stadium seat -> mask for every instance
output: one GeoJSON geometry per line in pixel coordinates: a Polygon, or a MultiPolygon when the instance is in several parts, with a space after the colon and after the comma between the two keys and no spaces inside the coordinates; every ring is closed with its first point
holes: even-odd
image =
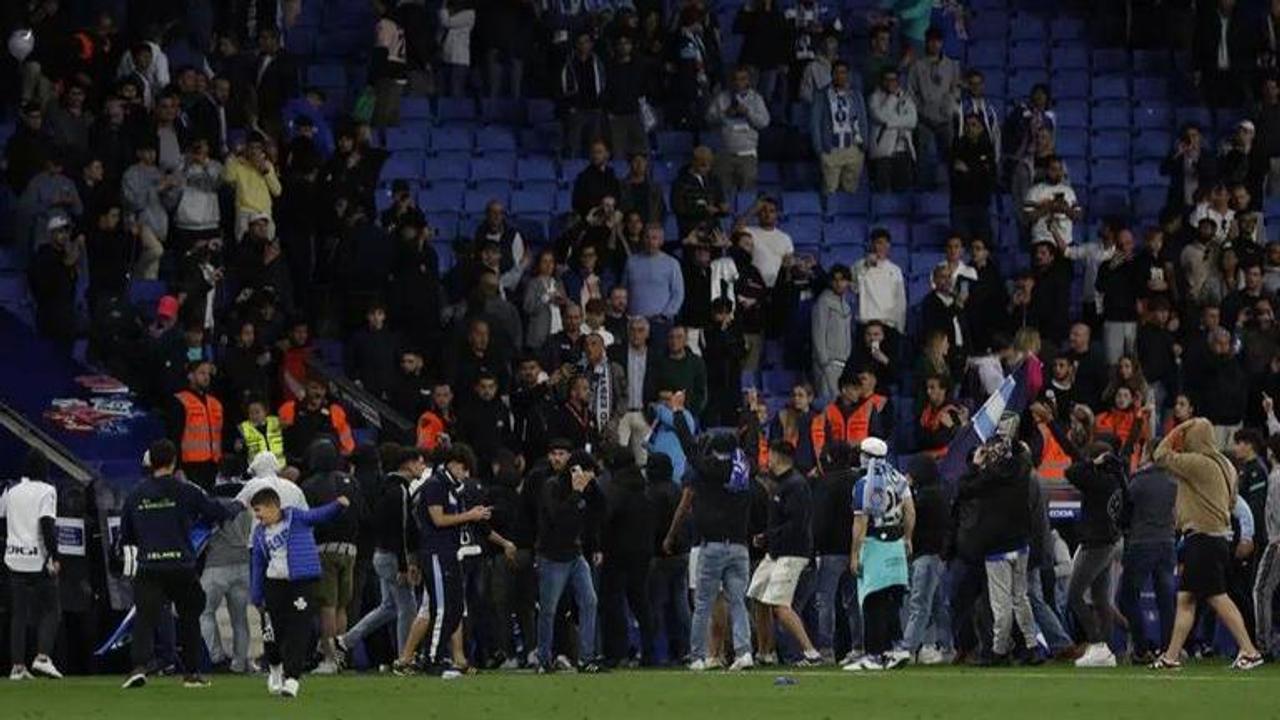
{"type": "Polygon", "coordinates": [[[1065,70],[1088,70],[1090,57],[1087,48],[1075,43],[1055,43],[1049,54],[1049,61],[1054,71],[1065,70]]]}
{"type": "Polygon", "coordinates": [[[910,194],[896,193],[876,193],[871,196],[871,215],[878,221],[882,218],[892,217],[900,218],[909,216],[912,204],[912,198],[910,194]]]}
{"type": "Polygon", "coordinates": [[[527,114],[528,122],[533,125],[557,122],[554,102],[546,99],[535,99],[527,100],[527,114]]]}
{"type": "Polygon", "coordinates": [[[1193,123],[1201,127],[1202,131],[1206,132],[1210,132],[1213,126],[1213,116],[1207,108],[1196,106],[1188,107],[1184,106],[1176,108],[1175,115],[1175,123],[1180,128],[1185,125],[1193,123]]]}
{"type": "Polygon", "coordinates": [[[784,192],[782,199],[782,210],[788,218],[807,217],[819,217],[823,214],[819,195],[814,192],[784,192]]]}
{"type": "Polygon", "coordinates": [[[1133,127],[1138,130],[1147,130],[1151,129],[1166,130],[1173,126],[1174,116],[1172,108],[1165,104],[1148,103],[1135,107],[1133,119],[1133,127]]]}
{"type": "Polygon", "coordinates": [[[828,223],[824,229],[824,242],[827,247],[839,245],[853,245],[861,248],[865,247],[868,235],[868,226],[862,219],[852,218],[846,218],[834,223],[828,223]]]}
{"type": "Polygon", "coordinates": [[[1130,211],[1128,188],[1123,187],[1098,188],[1089,195],[1088,214],[1094,217],[1104,217],[1108,215],[1127,216],[1130,211]]]}
{"type": "Polygon", "coordinates": [[[911,228],[911,246],[914,253],[923,250],[932,250],[942,248],[951,232],[950,224],[942,222],[931,222],[927,223],[916,223],[911,228]]]}
{"type": "Polygon", "coordinates": [[[1005,65],[1006,53],[1006,45],[1002,42],[991,42],[979,41],[968,47],[967,58],[967,65],[985,70],[989,68],[1001,68],[1005,65]]]}
{"type": "Polygon", "coordinates": [[[1039,16],[1026,13],[1018,13],[1010,17],[1009,26],[1009,38],[1014,41],[1023,40],[1031,40],[1043,42],[1047,35],[1044,19],[1039,16]]]}
{"type": "Polygon", "coordinates": [[[1089,135],[1086,130],[1068,128],[1064,127],[1056,132],[1056,150],[1059,155],[1068,156],[1079,156],[1088,155],[1089,135]]]}
{"type": "Polygon", "coordinates": [[[1167,101],[1169,94],[1169,83],[1167,79],[1162,77],[1138,77],[1133,79],[1133,99],[1139,103],[1162,102],[1167,101]]]}
{"type": "Polygon", "coordinates": [[[432,152],[453,151],[472,151],[472,129],[464,127],[440,127],[433,130],[431,134],[431,148],[432,152]]]}
{"type": "Polygon", "coordinates": [[[1168,72],[1171,66],[1171,60],[1170,53],[1165,50],[1135,50],[1133,54],[1133,68],[1136,73],[1155,75],[1168,72]]]}
{"type": "Polygon", "coordinates": [[[514,153],[517,149],[517,143],[515,134],[511,129],[503,127],[485,127],[477,130],[475,138],[475,148],[477,152],[484,154],[496,152],[503,153],[514,153]]]}
{"type": "Polygon", "coordinates": [[[1019,69],[1008,77],[1008,94],[1015,98],[1023,98],[1029,96],[1033,87],[1038,84],[1049,84],[1049,74],[1042,69],[1019,69]]]}
{"type": "Polygon", "coordinates": [[[663,131],[656,134],[656,148],[659,154],[670,158],[685,159],[691,154],[694,143],[692,133],[677,131],[663,131]]]}
{"type": "Polygon", "coordinates": [[[1056,127],[1061,128],[1089,128],[1089,107],[1084,101],[1063,101],[1057,103],[1053,109],[1056,120],[1056,127]]]}
{"type": "Polygon", "coordinates": [[[1110,158],[1094,158],[1090,168],[1090,185],[1095,187],[1106,186],[1127,186],[1131,185],[1130,166],[1128,159],[1110,158]]]}
{"type": "Polygon", "coordinates": [[[1113,99],[1118,100],[1128,99],[1130,95],[1127,76],[1121,75],[1096,75],[1092,78],[1091,87],[1091,96],[1094,101],[1113,99]]]}
{"type": "Polygon", "coordinates": [[[948,216],[950,212],[950,202],[948,193],[942,192],[919,192],[914,195],[913,202],[913,214],[916,219],[922,219],[944,217],[948,216]]]}
{"type": "Polygon", "coordinates": [[[865,217],[869,212],[869,204],[870,196],[868,192],[850,193],[837,192],[827,196],[827,212],[829,216],[838,218],[855,217],[865,217]]]}
{"type": "Polygon", "coordinates": [[[527,158],[519,158],[516,163],[516,177],[523,182],[532,180],[557,182],[558,178],[557,170],[554,161],[547,157],[531,157],[527,158]]]}
{"type": "Polygon", "coordinates": [[[1138,187],[1147,186],[1167,186],[1170,178],[1163,176],[1160,172],[1161,161],[1157,159],[1132,163],[1132,179],[1133,185],[1138,187]]]}
{"type": "Polygon", "coordinates": [[[481,101],[481,118],[483,122],[491,124],[518,126],[525,124],[527,120],[525,109],[525,103],[519,100],[500,98],[486,98],[481,101]]]}
{"type": "Polygon", "coordinates": [[[1090,95],[1090,79],[1088,73],[1081,71],[1056,72],[1051,76],[1050,86],[1053,97],[1059,100],[1071,99],[1082,100],[1088,99],[1090,95]]]}
{"type": "Polygon", "coordinates": [[[496,200],[504,204],[508,204],[508,197],[505,193],[497,195],[490,193],[475,191],[470,191],[465,193],[463,200],[463,213],[470,215],[482,215],[486,210],[488,203],[492,200],[496,200]]]}
{"type": "Polygon", "coordinates": [[[417,198],[419,206],[425,213],[457,212],[462,208],[464,191],[461,187],[447,186],[434,186],[420,192],[417,198]]]}
{"type": "Polygon", "coordinates": [[[478,118],[477,110],[475,101],[470,98],[460,98],[442,97],[437,99],[436,118],[441,124],[467,124],[474,123],[478,118]]]}
{"type": "Polygon", "coordinates": [[[385,132],[385,148],[390,151],[401,151],[424,150],[428,148],[427,136],[421,133],[401,128],[388,128],[385,132]]]}
{"type": "Polygon", "coordinates": [[[580,173],[588,166],[589,162],[583,158],[571,158],[561,161],[559,176],[562,184],[572,185],[580,173]]]}
{"type": "Polygon", "coordinates": [[[433,183],[437,181],[464,181],[468,179],[470,172],[469,163],[464,159],[435,157],[424,160],[423,179],[433,183]]]}
{"type": "Polygon", "coordinates": [[[1127,130],[1131,127],[1131,117],[1130,108],[1127,103],[1108,102],[1103,104],[1095,105],[1091,108],[1090,119],[1090,127],[1094,130],[1120,129],[1127,130]]]}
{"type": "Polygon", "coordinates": [[[397,179],[407,179],[416,181],[423,175],[423,164],[424,158],[423,153],[416,151],[398,151],[392,153],[383,164],[379,176],[379,181],[388,182],[397,179]]]}
{"type": "Polygon", "coordinates": [[[494,153],[474,160],[471,164],[471,171],[470,176],[472,180],[505,180],[509,182],[515,177],[516,158],[514,154],[502,154],[494,153]]]}
{"type": "MultiPolygon", "coordinates": [[[[784,223],[783,228],[792,238],[797,254],[801,252],[800,247],[806,245],[822,247],[825,227],[820,216],[805,215],[790,218],[784,223]]],[[[815,256],[819,253],[811,250],[815,256]]]]}
{"type": "Polygon", "coordinates": [[[1149,186],[1145,187],[1138,187],[1132,194],[1132,207],[1137,219],[1144,222],[1150,222],[1157,219],[1164,206],[1167,198],[1166,188],[1160,187],[1149,186]]]}
{"type": "Polygon", "coordinates": [[[307,67],[306,74],[306,85],[329,88],[334,87],[346,87],[347,83],[346,71],[344,65],[332,64],[314,64],[307,67]]]}
{"type": "Polygon", "coordinates": [[[1083,44],[1086,28],[1086,22],[1079,18],[1060,15],[1051,19],[1049,23],[1049,28],[1054,41],[1075,41],[1069,44],[1078,47],[1083,44]]]}
{"type": "Polygon", "coordinates": [[[1172,133],[1163,130],[1147,129],[1135,133],[1132,146],[1132,156],[1134,160],[1147,160],[1164,158],[1172,148],[1172,133]]]}
{"type": "Polygon", "coordinates": [[[763,161],[758,163],[758,172],[757,181],[759,185],[765,186],[782,185],[782,174],[781,165],[776,162],[763,161]]]}
{"type": "Polygon", "coordinates": [[[1123,73],[1128,71],[1129,67],[1128,51],[1122,49],[1112,48],[1094,49],[1092,61],[1093,73],[1098,74],[1123,73]]]}
{"type": "Polygon", "coordinates": [[[520,189],[512,192],[510,200],[510,208],[511,213],[522,216],[532,214],[550,213],[554,209],[555,199],[555,191],[520,189]]]}
{"type": "Polygon", "coordinates": [[[1015,42],[1009,49],[1009,64],[1014,68],[1025,68],[1042,70],[1046,66],[1045,57],[1045,47],[1038,41],[1031,41],[1027,42],[1015,42]]]}
{"type": "Polygon", "coordinates": [[[1090,140],[1090,147],[1093,158],[1116,158],[1127,159],[1130,154],[1130,133],[1126,130],[1105,130],[1092,133],[1090,140]]]}
{"type": "Polygon", "coordinates": [[[402,123],[414,121],[430,121],[433,117],[430,102],[427,98],[411,97],[405,97],[401,100],[400,115],[402,123]]]}

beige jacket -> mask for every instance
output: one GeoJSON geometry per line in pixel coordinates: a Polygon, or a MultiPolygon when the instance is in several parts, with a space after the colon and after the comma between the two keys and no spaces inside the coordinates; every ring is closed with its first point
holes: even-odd
{"type": "Polygon", "coordinates": [[[1231,532],[1231,512],[1235,504],[1237,491],[1237,474],[1232,464],[1216,447],[1212,425],[1205,418],[1194,418],[1177,426],[1163,439],[1154,452],[1153,459],[1156,464],[1172,473],[1177,478],[1178,488],[1176,510],[1178,528],[1183,531],[1222,536],[1229,536],[1231,532]]]}

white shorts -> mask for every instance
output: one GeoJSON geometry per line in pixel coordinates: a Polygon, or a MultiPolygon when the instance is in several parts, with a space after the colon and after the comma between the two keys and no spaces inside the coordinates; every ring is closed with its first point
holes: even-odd
{"type": "Polygon", "coordinates": [[[747,592],[748,597],[770,606],[790,606],[801,574],[810,561],[806,557],[785,557],[775,558],[767,555],[758,565],[751,579],[747,592]]]}
{"type": "Polygon", "coordinates": [[[432,610],[431,603],[431,593],[423,591],[422,596],[417,613],[417,617],[425,621],[431,620],[431,614],[432,610]]]}

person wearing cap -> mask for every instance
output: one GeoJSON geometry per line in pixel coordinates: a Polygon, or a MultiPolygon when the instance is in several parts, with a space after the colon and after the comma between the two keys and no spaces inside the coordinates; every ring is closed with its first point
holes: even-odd
{"type": "Polygon", "coordinates": [[[887,460],[888,445],[878,437],[868,437],[859,443],[860,463],[864,471],[853,487],[852,499],[853,525],[849,563],[850,571],[857,579],[859,605],[863,610],[866,632],[864,657],[843,666],[843,670],[854,671],[893,669],[910,660],[910,653],[897,647],[902,640],[901,608],[908,581],[907,560],[916,520],[915,506],[907,479],[887,460]]]}
{"type": "Polygon", "coordinates": [[[64,173],[64,162],[57,150],[46,150],[39,171],[32,176],[18,199],[19,217],[22,222],[18,225],[19,237],[29,241],[34,248],[47,241],[47,224],[54,216],[62,215],[78,218],[84,213],[84,206],[75,182],[64,173]]]}
{"type": "Polygon", "coordinates": [[[238,238],[244,235],[250,221],[255,215],[266,215],[269,219],[272,215],[273,199],[281,195],[282,187],[274,167],[266,151],[264,138],[260,134],[254,133],[243,148],[228,158],[224,171],[224,179],[235,191],[236,218],[234,236],[238,238]]]}
{"type": "Polygon", "coordinates": [[[63,677],[51,660],[60,622],[58,578],[61,568],[58,552],[56,524],[57,512],[57,491],[49,477],[49,460],[40,450],[32,449],[27,454],[19,480],[0,494],[0,520],[4,520],[6,529],[4,563],[7,569],[10,592],[10,656],[12,664],[10,680],[32,680],[33,674],[54,679],[63,677]],[[37,626],[36,654],[31,664],[27,664],[27,632],[30,624],[37,626]]]}
{"type": "Polygon", "coordinates": [[[55,215],[46,222],[50,240],[38,248],[27,270],[27,279],[35,306],[36,328],[40,335],[56,342],[69,352],[77,333],[76,297],[80,260],[84,250],[84,236],[73,237],[71,222],[65,215],[55,215]]]}
{"type": "MultiPolygon", "coordinates": [[[[766,555],[756,568],[746,591],[747,597],[771,611],[771,615],[801,647],[804,656],[795,664],[801,667],[813,666],[822,663],[822,657],[811,641],[800,617],[791,606],[801,574],[810,561],[813,542],[811,526],[812,506],[811,490],[806,480],[794,466],[794,447],[785,441],[777,440],[770,444],[768,466],[770,494],[769,498],[767,530],[751,538],[754,545],[766,551],[766,555]]],[[[771,632],[760,640],[761,661],[777,660],[771,632]]]]}
{"type": "Polygon", "coordinates": [[[136,162],[127,169],[121,179],[121,190],[125,211],[135,218],[140,225],[143,251],[137,262],[138,278],[155,280],[158,276],[160,260],[164,253],[169,230],[169,216],[166,206],[176,197],[176,193],[181,184],[181,176],[164,172],[157,164],[157,150],[154,138],[142,138],[136,148],[136,162]]]}
{"type": "Polygon", "coordinates": [[[590,553],[596,566],[602,558],[598,548],[599,519],[603,509],[604,498],[596,478],[596,465],[589,455],[581,451],[571,452],[571,444],[562,438],[550,442],[551,468],[562,467],[545,478],[536,490],[538,527],[536,551],[539,575],[538,652],[539,674],[554,671],[554,632],[558,610],[564,592],[571,587],[578,610],[579,626],[578,671],[584,673],[598,673],[602,669],[596,660],[597,597],[593,583],[591,566],[583,554],[590,553]]]}

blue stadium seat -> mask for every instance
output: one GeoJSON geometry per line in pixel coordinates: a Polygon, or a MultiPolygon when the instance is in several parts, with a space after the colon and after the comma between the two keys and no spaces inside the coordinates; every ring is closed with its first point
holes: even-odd
{"type": "MultiPolygon", "coordinates": [[[[888,231],[892,248],[900,248],[909,253],[910,247],[910,239],[909,224],[905,219],[895,218],[884,218],[876,221],[870,229],[882,228],[888,231]]],[[[903,269],[907,269],[904,264],[903,269]]]]}
{"type": "Polygon", "coordinates": [[[1105,130],[1093,133],[1090,141],[1091,155],[1095,158],[1115,158],[1128,159],[1130,152],[1130,133],[1126,130],[1105,130]]]}
{"type": "Polygon", "coordinates": [[[1095,105],[1091,108],[1090,121],[1090,128],[1096,130],[1120,129],[1127,130],[1131,127],[1131,117],[1130,108],[1127,103],[1108,102],[1103,104],[1095,105]]]}
{"type": "Polygon", "coordinates": [[[820,175],[818,167],[812,162],[792,162],[783,166],[783,184],[785,189],[794,190],[813,191],[820,185],[820,175]]]}
{"type": "Polygon", "coordinates": [[[1046,66],[1044,45],[1039,41],[1014,42],[1009,51],[1009,64],[1014,68],[1042,69],[1046,66]]]}
{"type": "Polygon", "coordinates": [[[666,157],[681,159],[687,158],[692,151],[694,143],[692,133],[681,131],[663,131],[656,134],[656,148],[658,153],[666,157]]]}
{"type": "Polygon", "coordinates": [[[945,259],[945,253],[939,250],[917,250],[912,251],[910,259],[910,264],[909,275],[912,277],[928,277],[935,267],[945,259]]]}
{"type": "Polygon", "coordinates": [[[296,26],[291,28],[285,39],[286,50],[291,54],[297,57],[309,57],[314,53],[317,40],[317,35],[311,27],[304,27],[296,26]]]}
{"type": "Polygon", "coordinates": [[[411,97],[404,97],[401,101],[400,113],[402,123],[418,120],[423,121],[430,121],[433,117],[430,102],[427,98],[411,97]]]}
{"type": "Polygon", "coordinates": [[[422,176],[422,172],[424,157],[422,151],[398,151],[392,153],[383,164],[379,176],[380,181],[387,182],[397,179],[407,179],[415,181],[422,176]]]}
{"type": "Polygon", "coordinates": [[[935,218],[948,216],[950,212],[950,205],[948,193],[942,192],[919,192],[914,195],[913,202],[913,214],[916,219],[935,218]]]}
{"type": "Polygon", "coordinates": [[[1092,66],[1094,74],[1123,73],[1129,70],[1129,59],[1127,50],[1112,48],[1102,48],[1093,51],[1092,66]]]}
{"type": "Polygon", "coordinates": [[[557,153],[561,145],[562,126],[558,123],[544,123],[531,128],[522,128],[519,132],[519,144],[522,152],[532,155],[551,155],[557,153]]]}
{"type": "Polygon", "coordinates": [[[473,123],[478,119],[478,115],[475,101],[470,98],[460,98],[442,97],[437,99],[437,109],[436,116],[438,121],[442,123],[473,123]]]}
{"type": "Polygon", "coordinates": [[[763,186],[782,185],[782,171],[779,163],[775,162],[762,161],[758,163],[758,174],[757,181],[759,185],[763,186]]]}
{"type": "Polygon", "coordinates": [[[447,151],[471,151],[473,141],[471,128],[461,127],[440,127],[434,129],[431,134],[431,149],[436,152],[447,151]]]}
{"type": "Polygon", "coordinates": [[[464,189],[460,186],[433,185],[432,187],[422,191],[418,195],[418,205],[426,213],[456,213],[462,208],[464,189]]]}
{"type": "Polygon", "coordinates": [[[1084,20],[1078,18],[1059,15],[1051,19],[1049,26],[1051,34],[1055,41],[1062,40],[1068,40],[1077,41],[1082,40],[1085,36],[1086,25],[1084,20]]]}
{"type": "Polygon", "coordinates": [[[525,103],[519,100],[502,98],[486,98],[481,101],[481,118],[485,123],[516,126],[523,125],[527,120],[525,110],[525,103]]]}
{"type": "Polygon", "coordinates": [[[1009,39],[1014,40],[1032,40],[1043,41],[1047,35],[1045,23],[1042,17],[1024,13],[1017,13],[1009,17],[1009,39]]]}
{"type": "Polygon", "coordinates": [[[463,212],[469,215],[475,214],[482,215],[485,211],[488,204],[491,200],[497,200],[505,205],[508,204],[508,197],[505,193],[498,195],[476,191],[470,191],[465,193],[463,200],[463,212]]]}
{"type": "Polygon", "coordinates": [[[1069,155],[1059,152],[1059,156],[1064,164],[1068,180],[1071,184],[1086,185],[1089,179],[1089,164],[1087,159],[1082,155],[1069,155]]]}
{"type": "Polygon", "coordinates": [[[423,179],[433,183],[440,181],[464,181],[468,179],[469,173],[469,163],[466,159],[434,157],[425,159],[423,170],[423,179]]]}
{"type": "Polygon", "coordinates": [[[503,153],[495,153],[474,160],[471,164],[471,180],[505,180],[509,182],[515,177],[516,159],[515,154],[503,153]]]}
{"type": "Polygon", "coordinates": [[[1213,116],[1207,108],[1199,106],[1194,106],[1188,107],[1185,106],[1176,108],[1175,115],[1175,121],[1178,127],[1191,123],[1199,125],[1204,132],[1210,132],[1213,126],[1213,116]]]}
{"type": "Polygon", "coordinates": [[[911,246],[914,252],[924,249],[938,249],[944,246],[947,238],[950,234],[950,227],[948,223],[940,222],[930,222],[928,223],[915,223],[911,229],[911,246]]]}
{"type": "Polygon", "coordinates": [[[1146,75],[1157,75],[1168,72],[1171,65],[1170,53],[1165,50],[1135,50],[1133,54],[1133,68],[1135,72],[1146,75]]]}
{"type": "Polygon", "coordinates": [[[428,148],[427,136],[419,132],[401,128],[387,128],[385,132],[385,149],[392,151],[416,150],[420,151],[428,148]]]}
{"type": "Polygon", "coordinates": [[[554,182],[558,180],[557,168],[553,159],[547,157],[518,158],[516,165],[516,177],[522,181],[528,181],[533,180],[554,182]]]}
{"type": "Polygon", "coordinates": [[[909,216],[912,203],[912,198],[910,194],[892,193],[876,193],[871,196],[871,215],[879,222],[880,218],[893,217],[897,218],[909,216]]]}
{"type": "Polygon", "coordinates": [[[1088,99],[1090,95],[1090,78],[1087,72],[1070,70],[1059,73],[1055,72],[1052,76],[1050,86],[1053,97],[1059,100],[1072,99],[1088,99]]]}
{"type": "Polygon", "coordinates": [[[1076,43],[1055,43],[1049,55],[1049,60],[1055,72],[1061,70],[1088,70],[1090,61],[1088,48],[1076,43]]]}
{"type": "Polygon", "coordinates": [[[823,249],[820,257],[823,267],[828,268],[836,264],[852,265],[865,255],[863,244],[839,244],[833,245],[829,243],[823,249]]]}
{"type": "Polygon", "coordinates": [[[1091,96],[1094,101],[1112,99],[1120,100],[1130,98],[1130,93],[1127,76],[1121,75],[1096,75],[1092,78],[1091,87],[1091,96]]]}
{"type": "Polygon", "coordinates": [[[1132,194],[1132,205],[1134,213],[1139,220],[1148,222],[1158,217],[1164,206],[1167,198],[1167,191],[1165,187],[1149,186],[1136,188],[1132,194]]]}
{"type": "Polygon", "coordinates": [[[573,207],[572,202],[572,190],[563,187],[555,192],[555,206],[556,212],[564,213],[572,211],[573,207]]]}
{"type": "Polygon", "coordinates": [[[1158,159],[1144,160],[1132,163],[1132,182],[1135,187],[1150,186],[1166,187],[1169,183],[1169,178],[1159,173],[1162,161],[1158,159]]]}
{"type": "Polygon", "coordinates": [[[1140,132],[1135,133],[1132,148],[1132,156],[1134,160],[1141,160],[1160,159],[1165,157],[1172,147],[1172,133],[1160,130],[1147,129],[1140,132]]]}
{"type": "Polygon", "coordinates": [[[1169,98],[1169,83],[1166,77],[1135,77],[1133,81],[1133,97],[1135,101],[1142,103],[1157,101],[1162,103],[1169,98]]]}
{"type": "Polygon", "coordinates": [[[521,189],[512,192],[510,200],[510,210],[513,214],[522,215],[549,213],[554,209],[555,195],[554,191],[521,189]]]}
{"type": "MultiPolygon", "coordinates": [[[[134,306],[149,312],[154,310],[160,298],[168,293],[168,286],[165,281],[155,280],[133,279],[129,285],[128,292],[129,302],[134,306]]],[[[11,299],[6,297],[0,300],[0,304],[18,304],[25,303],[27,296],[27,288],[24,276],[20,282],[14,284],[15,292],[21,292],[20,296],[11,299]]]]}
{"type": "Polygon", "coordinates": [[[731,201],[733,209],[736,214],[744,214],[752,207],[758,198],[757,191],[742,190],[737,192],[735,196],[727,199],[731,201]]]}
{"type": "Polygon", "coordinates": [[[533,125],[544,123],[549,123],[557,121],[554,102],[546,99],[531,99],[527,101],[528,122],[533,125]]]}
{"type": "Polygon", "coordinates": [[[827,196],[827,211],[829,216],[841,218],[850,217],[865,217],[869,212],[869,202],[870,196],[868,192],[850,193],[837,192],[827,196]]]}
{"type": "Polygon", "coordinates": [[[307,85],[325,87],[345,87],[347,83],[346,71],[344,66],[339,64],[314,64],[307,67],[305,80],[307,85]]]}
{"type": "Polygon", "coordinates": [[[514,131],[508,128],[500,127],[484,127],[476,130],[475,143],[475,149],[482,154],[497,152],[502,153],[514,153],[517,149],[517,143],[514,131]]]}
{"type": "MultiPolygon", "coordinates": [[[[670,160],[652,159],[650,165],[651,174],[654,180],[665,187],[669,187],[676,178],[680,170],[680,161],[670,160]]],[[[767,163],[773,165],[773,163],[767,163]]]]}
{"type": "Polygon", "coordinates": [[[868,234],[868,227],[862,218],[845,218],[837,222],[827,224],[824,230],[824,240],[826,246],[851,245],[861,248],[865,247],[868,234]]]}
{"type": "Polygon", "coordinates": [[[1135,108],[1134,112],[1133,127],[1138,130],[1167,130],[1173,125],[1174,115],[1172,108],[1166,104],[1149,103],[1141,105],[1135,108]]]}
{"type": "Polygon", "coordinates": [[[797,373],[787,370],[766,370],[761,373],[761,383],[763,392],[773,395],[788,395],[797,380],[797,373]]]}
{"type": "Polygon", "coordinates": [[[588,166],[589,162],[583,158],[571,158],[561,161],[559,177],[563,183],[572,184],[580,173],[588,166]]]}
{"type": "Polygon", "coordinates": [[[1129,195],[1128,187],[1118,187],[1101,188],[1094,190],[1089,197],[1088,213],[1094,217],[1103,217],[1109,215],[1127,216],[1130,212],[1129,195]]]}
{"type": "Polygon", "coordinates": [[[1004,42],[996,42],[978,41],[967,48],[967,65],[984,69],[989,68],[1000,68],[1005,65],[1006,57],[1006,46],[1004,42]]]}
{"type": "Polygon", "coordinates": [[[1089,137],[1087,130],[1067,128],[1063,127],[1056,132],[1056,150],[1059,155],[1070,156],[1077,156],[1088,155],[1089,137]]]}
{"type": "Polygon", "coordinates": [[[809,192],[784,192],[782,200],[782,210],[789,218],[806,217],[820,217],[822,213],[820,198],[817,193],[809,192]]]}
{"type": "Polygon", "coordinates": [[[801,246],[806,245],[823,246],[824,224],[820,216],[806,216],[790,217],[782,228],[791,236],[799,254],[801,246]]]}
{"type": "Polygon", "coordinates": [[[1108,186],[1127,186],[1131,184],[1130,167],[1128,159],[1108,158],[1096,158],[1090,165],[1090,185],[1095,187],[1108,186]]]}
{"type": "Polygon", "coordinates": [[[1029,96],[1033,87],[1037,84],[1049,84],[1049,74],[1041,69],[1020,69],[1013,72],[1008,79],[1008,94],[1015,98],[1023,98],[1029,96]]]}
{"type": "Polygon", "coordinates": [[[475,192],[494,198],[505,198],[510,194],[513,188],[513,183],[509,178],[504,179],[495,179],[474,181],[473,183],[475,192]]]}
{"type": "Polygon", "coordinates": [[[1056,120],[1056,126],[1060,128],[1087,128],[1089,124],[1089,109],[1087,103],[1077,100],[1057,102],[1053,109],[1056,120]]]}

